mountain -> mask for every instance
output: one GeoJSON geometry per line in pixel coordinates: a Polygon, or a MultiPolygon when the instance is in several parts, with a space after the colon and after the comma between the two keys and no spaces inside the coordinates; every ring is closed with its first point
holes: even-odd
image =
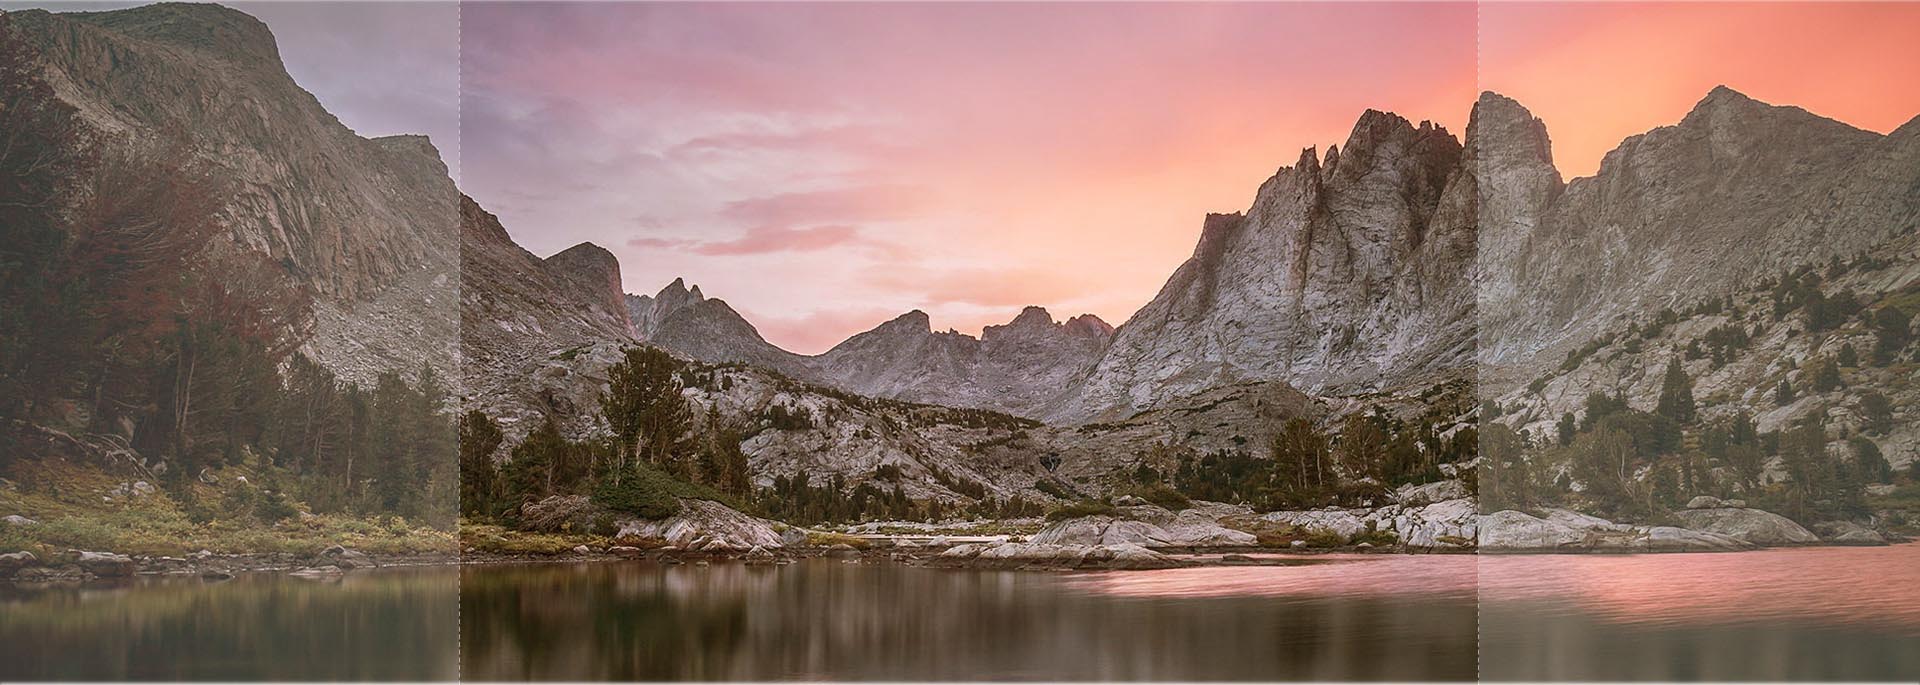
{"type": "Polygon", "coordinates": [[[1282,380],[1317,394],[1373,391],[1440,371],[1464,369],[1472,360],[1474,227],[1471,200],[1454,185],[1462,157],[1461,144],[1443,128],[1424,121],[1417,126],[1396,115],[1368,110],[1355,125],[1344,146],[1329,148],[1323,160],[1311,148],[1262,184],[1246,214],[1209,215],[1193,256],[1175,272],[1157,295],[1116,332],[1113,343],[1079,387],[1050,415],[1068,420],[1123,416],[1214,386],[1256,380],[1282,380]]]}
{"type": "Polygon", "coordinates": [[[951,331],[935,332],[926,313],[915,310],[850,338],[821,355],[809,356],[791,353],[766,341],[746,319],[720,299],[704,297],[697,285],[690,289],[678,278],[653,296],[625,296],[636,338],[700,361],[752,364],[798,379],[863,395],[965,408],[984,408],[1033,418],[1088,369],[1109,342],[1113,328],[1089,313],[1059,323],[1044,308],[1028,307],[1007,324],[986,327],[979,338],[951,331]]]}
{"type": "Polygon", "coordinates": [[[1504,388],[1526,382],[1605,330],[1743,290],[1760,280],[1800,266],[1858,254],[1920,226],[1920,125],[1911,122],[1888,136],[1861,130],[1796,108],[1764,104],[1723,86],[1714,89],[1678,123],[1628,138],[1605,157],[1597,175],[1561,184],[1552,172],[1545,131],[1522,106],[1490,93],[1481,99],[1491,135],[1476,144],[1487,151],[1474,172],[1490,181],[1481,185],[1481,367],[1486,379],[1504,388]]]}
{"type": "Polygon", "coordinates": [[[1116,330],[1088,318],[1060,324],[1036,308],[978,338],[931,331],[925,313],[912,311],[811,358],[788,353],[768,343],[738,314],[675,285],[645,302],[654,317],[639,337],[700,359],[755,364],[824,385],[882,397],[992,409],[1053,422],[1112,421],[1214,388],[1252,382],[1284,382],[1316,395],[1347,396],[1426,387],[1455,378],[1477,378],[1499,390],[1525,383],[1604,331],[1675,308],[1736,292],[1781,271],[1863,251],[1914,229],[1920,213],[1920,122],[1882,136],[1789,107],[1770,106],[1723,87],[1714,89],[1681,122],[1629,138],[1607,156],[1596,176],[1565,182],[1553,165],[1547,126],[1513,99],[1487,92],[1473,106],[1464,142],[1440,127],[1375,110],[1362,114],[1344,143],[1320,155],[1310,148],[1262,184],[1245,213],[1207,215],[1193,254],[1150,301],[1116,330]]]}
{"type": "Polygon", "coordinates": [[[18,35],[43,57],[47,82],[102,138],[136,148],[184,147],[208,164],[232,192],[219,212],[229,235],[223,250],[265,253],[312,296],[315,328],[303,351],[348,380],[367,383],[384,370],[412,374],[428,363],[447,375],[454,371],[458,320],[450,303],[458,297],[457,225],[459,194],[434,146],[424,136],[359,137],[289,77],[266,25],[244,13],[215,5],[158,4],[117,11],[52,13],[32,9],[10,13],[18,35]]]}

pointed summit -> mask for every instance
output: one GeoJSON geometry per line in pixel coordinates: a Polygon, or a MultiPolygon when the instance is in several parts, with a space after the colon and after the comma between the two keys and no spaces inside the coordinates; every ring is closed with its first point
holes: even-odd
{"type": "Polygon", "coordinates": [[[1468,157],[1482,164],[1520,164],[1553,166],[1551,143],[1545,124],[1517,101],[1492,91],[1484,91],[1472,109],[1466,137],[1468,157]]]}

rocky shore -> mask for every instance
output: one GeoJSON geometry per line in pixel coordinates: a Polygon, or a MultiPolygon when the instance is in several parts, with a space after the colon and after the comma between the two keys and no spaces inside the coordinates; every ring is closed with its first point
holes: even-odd
{"type": "Polygon", "coordinates": [[[72,549],[46,559],[24,551],[0,554],[0,578],[19,584],[83,583],[148,576],[196,576],[216,581],[251,572],[278,572],[301,578],[330,579],[358,569],[451,564],[649,560],[664,564],[704,565],[719,562],[783,565],[814,557],[855,563],[898,563],[931,567],[1042,570],[1142,570],[1204,565],[1283,563],[1287,558],[1330,551],[1424,553],[1444,552],[1553,553],[1726,552],[1801,545],[1885,545],[1905,538],[1845,520],[1806,526],[1739,501],[1698,496],[1667,525],[1620,523],[1565,509],[1478,513],[1475,502],[1455,480],[1397,490],[1391,503],[1372,508],[1328,508],[1257,513],[1244,506],[1202,502],[1178,511],[1123,497],[1105,512],[1047,522],[1031,534],[961,534],[982,529],[981,523],[960,524],[951,535],[936,525],[870,524],[840,532],[806,529],[754,517],[713,502],[687,499],[681,512],[667,519],[618,521],[615,534],[589,542],[518,546],[500,536],[522,535],[513,531],[475,534],[460,554],[373,554],[336,545],[312,554],[217,554],[206,550],[183,556],[138,556],[72,549]]]}
{"type": "Polygon", "coordinates": [[[120,581],[146,576],[195,576],[212,581],[227,580],[244,573],[274,572],[309,578],[337,578],[349,571],[362,569],[442,565],[458,562],[457,557],[441,553],[409,554],[375,554],[334,546],[312,555],[281,553],[242,554],[222,554],[204,550],[184,556],[155,556],[72,550],[45,558],[26,551],[0,554],[0,579],[19,585],[49,585],[120,581]]]}

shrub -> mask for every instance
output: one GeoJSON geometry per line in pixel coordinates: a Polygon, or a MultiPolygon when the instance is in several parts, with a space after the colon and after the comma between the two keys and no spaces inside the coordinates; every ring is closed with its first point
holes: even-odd
{"type": "Polygon", "coordinates": [[[1048,480],[1040,480],[1035,483],[1035,489],[1042,493],[1061,499],[1074,499],[1075,495],[1064,488],[1056,482],[1048,480]]]}
{"type": "Polygon", "coordinates": [[[1119,513],[1116,507],[1107,502],[1096,500],[1080,500],[1055,509],[1046,515],[1047,521],[1058,521],[1089,516],[1102,515],[1113,516],[1119,513]]]}
{"type": "Polygon", "coordinates": [[[1165,485],[1156,485],[1149,487],[1135,489],[1130,493],[1158,506],[1174,511],[1184,510],[1192,507],[1192,503],[1189,497],[1174,489],[1165,485]]]}
{"type": "Polygon", "coordinates": [[[258,499],[254,509],[255,516],[265,523],[275,523],[298,515],[298,511],[282,492],[276,491],[269,491],[262,497],[258,499]]]}
{"type": "Polygon", "coordinates": [[[591,497],[593,503],[613,512],[630,514],[648,519],[663,519],[678,513],[682,506],[674,494],[674,480],[648,467],[636,464],[623,473],[610,475],[597,486],[591,497]]]}
{"type": "Polygon", "coordinates": [[[1347,539],[1337,533],[1326,530],[1310,532],[1304,539],[1311,548],[1334,548],[1343,545],[1347,539]]]}
{"type": "Polygon", "coordinates": [[[1351,545],[1358,545],[1364,543],[1370,544],[1376,547],[1384,547],[1393,545],[1398,543],[1397,534],[1391,531],[1371,530],[1365,530],[1356,533],[1346,541],[1351,545]]]}

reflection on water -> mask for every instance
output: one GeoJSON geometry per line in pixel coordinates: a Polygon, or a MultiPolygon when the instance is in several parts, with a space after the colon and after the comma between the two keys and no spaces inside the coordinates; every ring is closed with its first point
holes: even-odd
{"type": "Polygon", "coordinates": [[[188,579],[142,581],[122,587],[18,590],[0,583],[0,679],[519,679],[1278,680],[1296,679],[1495,680],[1916,680],[1920,667],[1920,544],[1877,548],[1815,548],[1727,554],[1488,556],[1327,555],[1302,565],[1069,574],[946,570],[809,561],[787,567],[663,566],[642,562],[490,566],[366,572],[319,584],[265,573],[214,585],[188,579]]]}
{"type": "MultiPolygon", "coordinates": [[[[1439,596],[1325,593],[1315,596],[1135,596],[1107,592],[1101,578],[1149,578],[1187,571],[1063,574],[942,570],[815,561],[782,568],[731,565],[662,567],[644,563],[469,568],[462,582],[464,675],[476,679],[889,679],[912,680],[1033,679],[1340,680],[1345,679],[1460,680],[1474,678],[1475,609],[1470,594],[1439,596]]],[[[1277,577],[1317,567],[1202,569],[1277,577]]]]}
{"type": "Polygon", "coordinates": [[[1608,556],[1479,556],[1483,676],[1502,680],[1920,680],[1920,543],[1889,547],[1784,549],[1726,554],[1679,554],[1608,556]]]}
{"type": "Polygon", "coordinates": [[[304,581],[271,574],[245,575],[219,584],[184,578],[140,581],[117,587],[18,589],[0,582],[0,680],[283,680],[450,679],[458,676],[457,576],[451,569],[363,571],[334,582],[304,581]]]}

